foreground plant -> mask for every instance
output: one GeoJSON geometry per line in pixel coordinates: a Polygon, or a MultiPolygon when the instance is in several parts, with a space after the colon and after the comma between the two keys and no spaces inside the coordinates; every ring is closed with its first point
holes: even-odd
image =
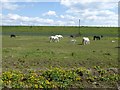
{"type": "Polygon", "coordinates": [[[36,71],[32,71],[32,70],[28,72],[24,73],[17,71],[9,71],[3,72],[1,77],[2,79],[1,83],[3,83],[2,85],[3,89],[4,87],[11,88],[62,88],[77,87],[85,87],[86,84],[90,85],[91,83],[93,86],[96,85],[99,87],[100,83],[105,82],[103,83],[109,84],[109,82],[113,82],[111,83],[113,84],[117,83],[120,79],[120,75],[119,75],[116,73],[110,73],[109,71],[105,70],[100,67],[95,67],[92,69],[87,69],[83,67],[82,67],[71,70],[66,70],[59,68],[53,68],[43,71],[38,72],[36,71]],[[97,75],[96,73],[97,71],[97,75]]]}

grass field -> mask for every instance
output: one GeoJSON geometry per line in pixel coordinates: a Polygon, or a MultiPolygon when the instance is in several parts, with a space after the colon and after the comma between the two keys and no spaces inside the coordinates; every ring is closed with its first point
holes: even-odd
{"type": "Polygon", "coordinates": [[[46,36],[57,34],[67,35],[76,34],[80,32],[83,36],[87,35],[85,36],[101,35],[101,34],[105,36],[118,36],[118,28],[114,27],[83,27],[83,26],[79,28],[80,27],[66,26],[55,26],[57,27],[53,26],[48,27],[50,26],[11,26],[13,27],[9,26],[3,26],[2,29],[3,32],[1,33],[4,35],[8,35],[12,33],[13,34],[20,35],[24,35],[37,36],[41,35],[46,36]]]}
{"type": "Polygon", "coordinates": [[[14,69],[18,69],[24,71],[28,70],[29,69],[45,69],[51,67],[73,68],[83,66],[89,68],[95,66],[101,66],[105,68],[112,67],[117,67],[118,65],[118,36],[117,38],[118,32],[117,34],[118,29],[116,28],[101,28],[95,27],[97,28],[91,27],[81,27],[81,34],[83,35],[80,37],[76,37],[77,42],[74,44],[70,42],[71,38],[70,39],[69,35],[78,33],[78,28],[76,27],[23,27],[17,26],[19,27],[4,27],[2,28],[3,36],[2,42],[3,48],[2,54],[3,58],[3,70],[14,69]],[[48,36],[52,34],[56,34],[59,33],[63,35],[65,37],[58,43],[53,43],[55,42],[49,43],[49,41],[48,36]],[[88,36],[89,37],[91,41],[91,45],[82,45],[81,40],[82,42],[82,36],[84,36],[88,36]],[[104,37],[99,41],[93,41],[93,35],[101,35],[101,33],[104,37]],[[11,33],[18,35],[16,38],[10,38],[11,33]],[[114,44],[111,40],[115,40],[114,44]],[[26,33],[28,34],[23,34],[26,33]]]}
{"type": "Polygon", "coordinates": [[[2,72],[3,70],[2,78],[3,86],[1,87],[16,88],[64,88],[62,87],[68,88],[66,87],[88,88],[92,87],[93,88],[98,88],[96,87],[102,88],[117,87],[115,82],[119,81],[120,77],[116,72],[116,68],[118,68],[118,50],[120,46],[118,44],[118,28],[112,27],[79,27],[81,28],[75,27],[61,27],[29,26],[3,26],[2,29],[2,72]],[[52,35],[56,35],[54,34],[62,34],[65,38],[61,39],[59,43],[51,42],[50,44],[48,36],[52,35]],[[90,39],[90,44],[88,45],[82,45],[82,37],[87,35],[90,39]],[[72,35],[76,35],[80,32],[81,36],[74,38],[78,41],[75,43],[70,42],[71,38],[68,36],[72,35]],[[103,35],[103,39],[94,41],[93,38],[94,35],[103,35]],[[15,33],[16,37],[11,39],[10,35],[15,33]],[[111,42],[114,40],[116,42],[111,42]]]}

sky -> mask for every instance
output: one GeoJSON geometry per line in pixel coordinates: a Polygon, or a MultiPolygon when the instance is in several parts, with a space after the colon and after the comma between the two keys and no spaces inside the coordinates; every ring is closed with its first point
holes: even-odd
{"type": "Polygon", "coordinates": [[[19,3],[18,0],[2,0],[0,10],[1,10],[0,15],[1,22],[0,25],[19,25],[24,26],[28,25],[37,26],[79,26],[79,19],[80,21],[80,25],[83,26],[113,26],[117,27],[118,25],[118,1],[120,0],[19,0],[19,3]]]}

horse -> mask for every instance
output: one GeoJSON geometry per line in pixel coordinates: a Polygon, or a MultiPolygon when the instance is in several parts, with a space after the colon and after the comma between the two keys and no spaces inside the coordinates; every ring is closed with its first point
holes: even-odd
{"type": "Polygon", "coordinates": [[[10,35],[11,39],[12,37],[16,37],[16,35],[12,34],[10,35]]]}
{"type": "Polygon", "coordinates": [[[71,39],[72,44],[73,43],[76,43],[76,39],[71,39]]]}
{"type": "Polygon", "coordinates": [[[70,35],[71,38],[74,38],[74,35],[70,35]]]}
{"type": "Polygon", "coordinates": [[[99,40],[104,36],[100,35],[102,36],[95,36],[94,35],[93,40],[99,40]]]}
{"type": "Polygon", "coordinates": [[[90,41],[88,37],[83,37],[82,43],[83,45],[90,44],[90,41]]]}
{"type": "Polygon", "coordinates": [[[56,36],[60,39],[64,37],[61,35],[54,35],[56,36]]]}
{"type": "Polygon", "coordinates": [[[59,42],[59,38],[56,36],[50,36],[49,38],[51,43],[52,41],[55,42],[59,42]]]}
{"type": "Polygon", "coordinates": [[[79,33],[77,34],[71,34],[70,36],[71,38],[75,38],[81,36],[81,34],[79,33]]]}

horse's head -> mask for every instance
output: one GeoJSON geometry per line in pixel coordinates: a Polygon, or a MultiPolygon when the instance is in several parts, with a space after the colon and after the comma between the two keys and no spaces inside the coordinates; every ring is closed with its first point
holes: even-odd
{"type": "Polygon", "coordinates": [[[103,36],[104,35],[101,35],[101,39],[103,36]]]}

